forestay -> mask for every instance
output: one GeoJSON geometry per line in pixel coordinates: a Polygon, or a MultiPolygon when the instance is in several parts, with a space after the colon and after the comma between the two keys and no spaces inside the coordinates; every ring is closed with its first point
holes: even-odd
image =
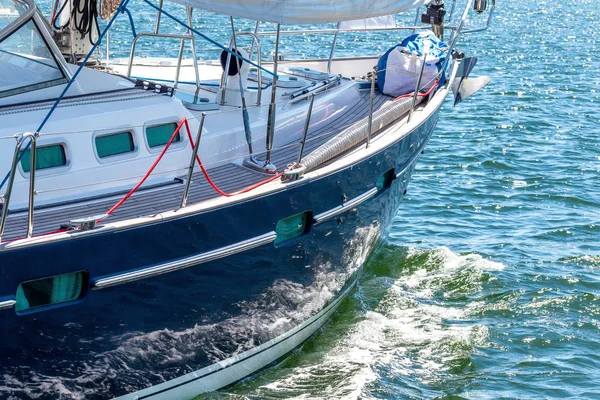
{"type": "Polygon", "coordinates": [[[423,4],[425,0],[341,0],[337,1],[325,0],[171,0],[177,3],[212,12],[261,21],[285,24],[319,24],[345,21],[384,16],[403,12],[417,7],[423,4]]]}

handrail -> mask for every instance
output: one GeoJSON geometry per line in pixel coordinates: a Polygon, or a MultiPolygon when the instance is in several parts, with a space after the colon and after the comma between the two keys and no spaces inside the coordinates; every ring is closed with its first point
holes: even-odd
{"type": "MultiPolygon", "coordinates": [[[[268,31],[256,32],[257,35],[262,36],[287,35],[324,34],[332,34],[334,35],[327,64],[327,72],[331,73],[332,64],[334,59],[334,54],[338,39],[339,33],[366,32],[382,32],[393,31],[412,30],[414,34],[418,30],[430,29],[430,25],[417,25],[420,7],[418,7],[413,26],[401,26],[380,28],[376,27],[364,28],[357,28],[340,29],[339,22],[336,29],[331,28],[312,30],[308,29],[277,31],[268,31]]],[[[459,32],[465,34],[478,32],[487,30],[491,24],[495,9],[495,0],[492,0],[492,5],[489,11],[488,18],[484,26],[470,29],[463,29],[464,22],[472,5],[472,0],[468,0],[462,16],[457,25],[453,26],[445,25],[443,29],[454,32],[452,38],[455,38],[459,32]]],[[[452,19],[457,1],[453,0],[448,23],[452,19]]]]}
{"type": "Polygon", "coordinates": [[[198,130],[195,143],[191,143],[192,147],[193,147],[192,154],[190,161],[186,184],[182,198],[180,208],[184,208],[186,206],[190,187],[193,175],[193,171],[195,166],[196,158],[199,150],[199,146],[206,116],[206,112],[202,112],[201,117],[200,124],[198,130]]]}
{"type": "Polygon", "coordinates": [[[330,55],[328,60],[327,69],[327,73],[331,75],[331,68],[335,50],[340,30],[341,23],[338,22],[337,26],[337,30],[334,35],[334,37],[331,46],[330,55]]]}
{"type": "Polygon", "coordinates": [[[490,27],[493,16],[495,12],[495,0],[492,0],[492,5],[490,9],[488,14],[488,18],[485,25],[481,27],[476,28],[466,29],[462,31],[463,34],[467,34],[479,32],[487,30],[490,27]]]}
{"type": "MultiPolygon", "coordinates": [[[[423,54],[423,58],[421,67],[419,75],[417,79],[416,85],[412,99],[411,109],[406,122],[410,122],[415,109],[417,98],[421,87],[421,83],[425,67],[427,61],[426,59],[428,54],[427,49],[424,49],[423,54]]],[[[452,55],[448,54],[447,58],[452,55]]]]}
{"type": "Polygon", "coordinates": [[[374,67],[374,70],[370,74],[371,82],[370,89],[369,112],[368,128],[366,144],[367,149],[370,145],[371,138],[372,132],[372,128],[374,100],[375,83],[377,76],[377,67],[374,67]]]}
{"type": "MultiPolygon", "coordinates": [[[[133,39],[130,51],[128,62],[127,76],[130,77],[132,72],[134,56],[138,40],[143,37],[153,37],[169,39],[181,39],[182,42],[186,40],[193,40],[193,35],[188,33],[184,34],[167,34],[148,32],[141,32],[133,39]]],[[[179,79],[179,75],[183,53],[181,44],[177,63],[177,67],[176,76],[174,81],[176,86],[179,79]]],[[[196,67],[196,72],[197,84],[199,85],[198,71],[196,67]]],[[[192,58],[196,59],[195,53],[192,58]]]]}
{"type": "Polygon", "coordinates": [[[445,61],[440,71],[445,71],[446,68],[449,62],[452,57],[452,51],[456,42],[462,31],[465,22],[468,16],[469,11],[473,4],[473,0],[468,0],[467,4],[455,29],[448,44],[448,53],[445,61]]]}
{"type": "MultiPolygon", "coordinates": [[[[135,50],[137,43],[140,38],[145,36],[172,39],[180,39],[180,44],[177,61],[174,83],[174,88],[178,87],[179,80],[184,49],[185,47],[185,40],[190,40],[192,56],[196,81],[196,87],[200,88],[200,81],[194,36],[191,30],[188,27],[185,34],[167,34],[159,32],[160,28],[161,16],[163,12],[163,0],[159,0],[156,17],[154,32],[144,32],[137,34],[133,31],[135,37],[134,38],[132,43],[128,61],[127,77],[131,77],[135,50]]],[[[191,26],[192,20],[192,9],[190,6],[186,6],[186,15],[188,24],[191,26]]],[[[132,27],[133,30],[133,20],[131,21],[132,27]]]]}
{"type": "MultiPolygon", "coordinates": [[[[279,34],[287,36],[311,34],[332,34],[341,33],[364,32],[376,32],[397,31],[421,29],[430,29],[430,25],[419,25],[415,26],[403,26],[383,28],[372,27],[372,28],[337,29],[333,28],[310,30],[311,29],[289,30],[281,31],[279,34]]],[[[263,31],[258,33],[259,36],[275,36],[277,31],[263,31]]],[[[452,27],[445,27],[445,29],[453,30],[457,28],[450,26],[452,27]]]]}
{"type": "Polygon", "coordinates": [[[36,151],[37,146],[36,143],[37,136],[33,133],[25,133],[17,142],[15,149],[8,183],[4,197],[2,212],[0,219],[0,242],[1,242],[5,227],[11,197],[18,164],[21,157],[21,152],[23,144],[28,141],[31,143],[30,152],[30,165],[29,178],[30,182],[29,189],[28,217],[27,232],[27,238],[32,237],[33,227],[33,214],[35,189],[36,151]]]}
{"type": "Polygon", "coordinates": [[[301,146],[299,152],[297,164],[301,163],[304,150],[307,136],[310,126],[310,122],[311,120],[314,101],[316,95],[314,92],[311,97],[311,98],[308,109],[302,138],[301,142],[301,146]]]}
{"type": "MultiPolygon", "coordinates": [[[[148,0],[141,0],[145,3],[151,7],[163,13],[163,14],[200,37],[213,44],[229,53],[233,56],[238,58],[258,68],[258,65],[251,61],[237,54],[232,52],[231,50],[217,42],[191,26],[190,24],[187,24],[174,16],[174,15],[163,9],[158,7],[148,0]]],[[[272,75],[273,77],[277,77],[277,74],[261,67],[262,70],[268,74],[272,75]]]]}
{"type": "MultiPolygon", "coordinates": [[[[252,60],[252,53],[255,47],[256,48],[257,56],[257,63],[258,67],[257,74],[257,84],[258,88],[256,105],[261,106],[262,88],[262,67],[261,58],[262,56],[260,40],[257,34],[250,32],[235,32],[235,38],[242,36],[248,36],[252,37],[251,53],[247,56],[252,60]]],[[[229,79],[229,74],[225,71],[229,71],[229,67],[231,60],[232,54],[229,52],[226,64],[221,80],[221,88],[222,92],[221,97],[221,104],[224,104],[228,81],[229,79]]],[[[229,48],[231,49],[235,40],[233,33],[229,41],[229,48]]]]}

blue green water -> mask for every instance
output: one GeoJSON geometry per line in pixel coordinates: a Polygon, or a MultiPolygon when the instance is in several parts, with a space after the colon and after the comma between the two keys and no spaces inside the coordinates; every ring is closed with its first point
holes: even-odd
{"type": "MultiPolygon", "coordinates": [[[[199,398],[361,398],[469,398],[600,398],[600,137],[600,66],[599,7],[592,0],[518,2],[500,0],[492,30],[463,38],[460,49],[481,59],[474,73],[492,76],[492,83],[483,91],[455,108],[447,101],[437,129],[421,160],[389,236],[369,260],[357,288],[322,331],[282,363],[223,392],[203,395],[199,398]]],[[[388,34],[341,37],[340,54],[379,53],[399,38],[388,34]]],[[[283,48],[326,57],[330,39],[306,36],[285,43],[283,48]]],[[[197,22],[211,25],[207,32],[223,42],[224,18],[197,16],[197,22]]],[[[112,50],[116,51],[129,33],[125,18],[121,18],[112,39],[112,50]]],[[[142,49],[153,56],[152,50],[166,51],[160,43],[144,42],[142,49]]],[[[152,17],[136,14],[136,19],[152,23],[152,17]]]]}

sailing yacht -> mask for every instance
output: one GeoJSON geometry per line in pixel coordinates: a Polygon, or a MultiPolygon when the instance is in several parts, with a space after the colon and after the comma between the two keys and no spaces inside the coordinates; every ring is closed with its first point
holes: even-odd
{"type": "Polygon", "coordinates": [[[138,2],[156,13],[156,24],[145,31],[135,29],[128,59],[93,60],[117,19],[131,17],[130,1],[58,0],[47,19],[31,0],[0,0],[0,333],[0,397],[17,398],[59,398],[186,399],[233,384],[282,359],[309,339],[331,316],[353,288],[363,264],[391,224],[417,162],[437,124],[441,106],[452,91],[455,105],[483,87],[490,79],[468,77],[477,60],[457,50],[459,35],[488,28],[495,5],[479,0],[465,0],[465,8],[452,20],[455,2],[447,17],[443,1],[401,0],[310,1],[294,0],[176,0],[186,16],[167,11],[161,2],[138,2]],[[406,32],[408,40],[384,53],[349,58],[334,56],[338,34],[375,31],[406,32]],[[307,33],[290,25],[331,26],[315,32],[332,37],[329,59],[291,60],[279,51],[280,37],[307,33]],[[229,43],[218,43],[193,24],[193,11],[219,13],[231,18],[229,43]],[[179,40],[177,58],[136,56],[139,40],[179,40]],[[196,41],[208,41],[219,49],[216,58],[201,60],[196,51],[196,41]],[[416,12],[415,25],[396,27],[394,14],[416,12]],[[466,27],[468,13],[488,12],[482,27],[466,27]],[[257,21],[253,31],[236,29],[234,17],[257,21]],[[162,33],[161,26],[166,20],[181,26],[180,33],[162,33]],[[272,49],[265,49],[265,36],[275,37],[272,49]],[[412,60],[405,69],[398,57],[412,60]],[[398,94],[392,88],[411,87],[398,94]]]}

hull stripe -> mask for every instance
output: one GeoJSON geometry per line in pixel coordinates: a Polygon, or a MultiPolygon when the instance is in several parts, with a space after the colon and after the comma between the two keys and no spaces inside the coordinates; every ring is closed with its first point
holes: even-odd
{"type": "Polygon", "coordinates": [[[372,188],[366,192],[348,201],[343,205],[334,208],[330,210],[323,213],[319,214],[314,217],[314,225],[317,225],[328,220],[359,206],[359,205],[372,198],[378,193],[378,188],[372,188]]]}
{"type": "Polygon", "coordinates": [[[226,257],[260,246],[271,243],[276,239],[276,232],[272,231],[266,234],[252,238],[242,242],[220,248],[204,253],[197,254],[189,257],[125,273],[104,278],[98,279],[93,283],[92,290],[102,289],[168,273],[226,257]]]}
{"type": "Polygon", "coordinates": [[[8,300],[0,302],[0,310],[12,308],[16,303],[16,301],[14,300],[8,300]]]}

